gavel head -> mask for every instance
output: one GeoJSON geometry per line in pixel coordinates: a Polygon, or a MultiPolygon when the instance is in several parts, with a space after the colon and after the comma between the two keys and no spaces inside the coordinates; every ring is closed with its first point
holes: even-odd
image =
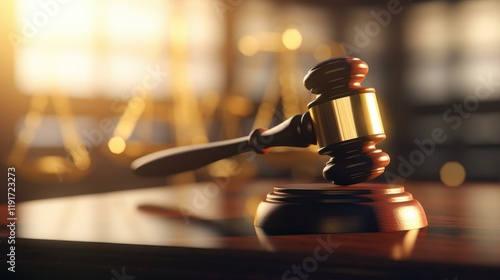
{"type": "Polygon", "coordinates": [[[331,157],[323,170],[323,176],[337,185],[348,185],[358,183],[375,178],[383,173],[390,160],[388,155],[375,147],[375,144],[386,138],[378,107],[374,88],[364,88],[360,84],[368,71],[368,65],[359,59],[350,57],[344,57],[330,59],[319,64],[310,70],[304,78],[304,86],[313,93],[318,95],[316,99],[307,105],[311,116],[314,131],[318,146],[318,154],[327,155],[331,157]]]}

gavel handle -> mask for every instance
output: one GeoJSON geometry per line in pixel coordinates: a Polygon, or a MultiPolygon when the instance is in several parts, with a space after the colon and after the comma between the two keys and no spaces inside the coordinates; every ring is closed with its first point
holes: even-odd
{"type": "Polygon", "coordinates": [[[311,119],[308,112],[302,115],[296,115],[286,120],[282,123],[268,130],[257,129],[251,132],[249,136],[228,140],[204,144],[178,147],[155,152],[137,159],[132,162],[131,167],[138,175],[147,176],[164,176],[186,171],[196,169],[221,159],[251,151],[259,153],[266,153],[268,148],[276,146],[305,147],[316,143],[311,119]]]}
{"type": "Polygon", "coordinates": [[[248,136],[235,139],[211,143],[188,146],[183,146],[159,151],[142,157],[132,162],[131,167],[138,175],[147,176],[154,176],[169,175],[199,168],[212,162],[238,154],[242,152],[251,150],[248,144],[248,136]]]}

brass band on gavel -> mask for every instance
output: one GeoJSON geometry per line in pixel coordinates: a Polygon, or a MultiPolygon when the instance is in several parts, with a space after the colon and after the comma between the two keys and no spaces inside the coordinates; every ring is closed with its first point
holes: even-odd
{"type": "Polygon", "coordinates": [[[320,153],[322,148],[332,144],[371,135],[385,134],[376,98],[375,92],[362,92],[357,94],[345,96],[340,98],[325,101],[320,103],[312,102],[309,105],[309,111],[311,115],[320,153]]]}

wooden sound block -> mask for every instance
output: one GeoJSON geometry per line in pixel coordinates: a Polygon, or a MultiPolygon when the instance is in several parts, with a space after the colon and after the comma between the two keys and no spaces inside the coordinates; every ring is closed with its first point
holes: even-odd
{"type": "Polygon", "coordinates": [[[262,229],[266,234],[325,233],[372,232],[379,232],[402,231],[425,227],[428,225],[425,213],[420,203],[409,193],[405,191],[403,186],[397,185],[363,183],[349,186],[334,186],[328,184],[291,185],[277,186],[258,206],[254,222],[255,226],[262,229]]]}

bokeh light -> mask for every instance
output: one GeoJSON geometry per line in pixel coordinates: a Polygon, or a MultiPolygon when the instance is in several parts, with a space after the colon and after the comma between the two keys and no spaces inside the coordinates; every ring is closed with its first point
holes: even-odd
{"type": "Polygon", "coordinates": [[[458,162],[451,161],[446,163],[441,167],[440,172],[440,179],[446,186],[455,187],[456,187],[462,184],[465,180],[466,176],[466,172],[464,167],[458,162]]]}
{"type": "Polygon", "coordinates": [[[302,36],[298,30],[296,29],[289,29],[285,30],[282,36],[282,41],[286,48],[290,50],[296,50],[301,46],[302,42],[302,36]]]}

